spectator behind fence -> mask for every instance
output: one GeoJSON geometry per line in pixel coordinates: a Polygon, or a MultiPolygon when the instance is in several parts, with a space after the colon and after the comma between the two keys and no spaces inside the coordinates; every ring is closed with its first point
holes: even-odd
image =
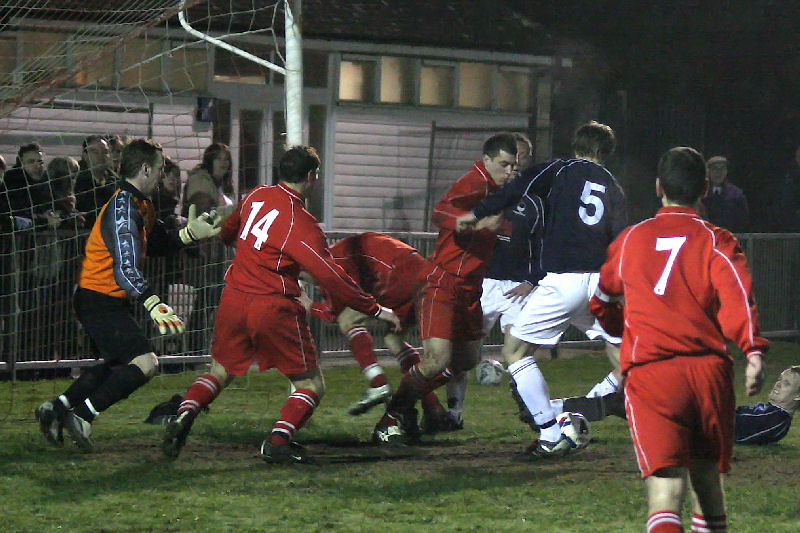
{"type": "Polygon", "coordinates": [[[199,213],[214,209],[224,217],[233,210],[234,202],[228,195],[232,192],[231,173],[231,155],[229,147],[222,143],[213,143],[205,149],[201,163],[189,172],[184,191],[181,215],[187,216],[188,206],[192,204],[196,205],[199,213]],[[228,209],[219,209],[224,206],[229,206],[228,209]]]}
{"type": "Polygon", "coordinates": [[[85,217],[76,209],[75,181],[80,169],[79,164],[73,157],[66,157],[57,157],[51,160],[47,166],[47,171],[55,212],[62,221],[58,228],[63,229],[85,228],[85,217]]]}
{"type": "Polygon", "coordinates": [[[118,187],[116,174],[112,171],[108,143],[101,135],[90,135],[83,142],[83,150],[80,165],[81,170],[77,177],[75,185],[76,205],[77,210],[83,213],[86,220],[87,227],[91,228],[100,210],[116,191],[118,187]]]}
{"type": "Polygon", "coordinates": [[[6,168],[6,163],[5,159],[1,154],[0,156],[0,184],[4,183],[3,182],[3,178],[7,167],[6,168]]]}
{"type": "Polygon", "coordinates": [[[179,201],[180,181],[180,167],[169,157],[165,156],[163,175],[158,190],[157,194],[154,199],[154,205],[157,217],[164,222],[168,229],[176,227],[179,220],[176,212],[179,201]]]}
{"type": "Polygon", "coordinates": [[[120,172],[120,166],[122,154],[122,151],[125,145],[125,142],[121,136],[117,135],[106,135],[105,139],[108,145],[109,149],[110,167],[117,176],[120,172]]]}
{"type": "Polygon", "coordinates": [[[733,233],[748,232],[750,224],[748,204],[744,192],[740,188],[734,185],[727,179],[729,164],[727,159],[723,156],[715,156],[708,159],[706,164],[707,176],[709,183],[709,191],[702,201],[705,218],[717,226],[727,229],[733,233]]]}
{"type": "Polygon", "coordinates": [[[794,153],[794,157],[779,187],[776,200],[779,208],[775,210],[775,230],[783,232],[800,232],[800,145],[794,153]]]}
{"type": "Polygon", "coordinates": [[[18,153],[15,166],[6,172],[4,176],[4,188],[0,202],[0,212],[5,215],[23,218],[31,221],[38,226],[46,226],[48,222],[48,215],[52,210],[52,197],[44,170],[43,153],[41,148],[36,142],[20,146],[18,153]]]}

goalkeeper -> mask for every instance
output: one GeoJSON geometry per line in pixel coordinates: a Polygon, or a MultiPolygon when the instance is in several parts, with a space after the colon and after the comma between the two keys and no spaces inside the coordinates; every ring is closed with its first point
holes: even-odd
{"type": "Polygon", "coordinates": [[[92,423],[101,412],[128,396],[151,379],[157,373],[158,361],[153,346],[144,331],[133,317],[133,304],[143,305],[162,334],[179,334],[184,332],[183,322],[167,304],[160,299],[143,275],[143,265],[146,254],[160,255],[217,235],[221,230],[221,219],[213,212],[196,217],[194,206],[190,208],[188,222],[185,228],[168,233],[161,222],[157,220],[151,198],[161,180],[164,161],[161,145],[149,139],[135,139],[124,147],[121,162],[121,180],[119,188],[100,212],[88,238],[74,302],[77,317],[90,338],[92,349],[104,362],[86,369],[62,395],[42,403],[35,411],[42,433],[52,444],[63,444],[63,428],[66,427],[73,441],[86,452],[92,449],[91,431],[92,423]]]}

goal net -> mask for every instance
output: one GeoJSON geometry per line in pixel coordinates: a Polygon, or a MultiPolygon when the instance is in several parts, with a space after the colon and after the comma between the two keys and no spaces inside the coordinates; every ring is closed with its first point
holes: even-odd
{"type": "MultiPolygon", "coordinates": [[[[283,44],[285,1],[123,0],[116,2],[93,0],[26,0],[0,4],[0,152],[7,165],[0,205],[4,211],[0,244],[0,372],[32,371],[81,364],[92,352],[73,315],[70,298],[93,215],[81,209],[81,191],[74,190],[81,172],[94,189],[82,194],[101,198],[98,192],[116,182],[119,144],[136,137],[149,137],[163,145],[164,153],[178,165],[181,184],[203,161],[204,151],[215,141],[232,147],[229,170],[221,179],[218,202],[234,202],[243,191],[241,176],[263,175],[263,160],[251,164],[238,158],[241,152],[263,153],[263,146],[248,146],[249,139],[233,126],[226,100],[212,97],[214,84],[274,85],[283,93],[286,48],[283,44]],[[223,48],[196,34],[200,33],[232,46],[223,48]],[[28,151],[18,160],[20,147],[28,151]],[[262,61],[255,63],[246,53],[262,61]]],[[[173,259],[147,258],[145,274],[158,291],[188,322],[189,334],[177,340],[165,340],[152,333],[162,354],[184,357],[207,354],[210,330],[229,253],[211,243],[192,254],[181,254],[173,259]]],[[[168,223],[179,224],[187,206],[181,206],[181,186],[164,183],[155,204],[168,223]]]]}

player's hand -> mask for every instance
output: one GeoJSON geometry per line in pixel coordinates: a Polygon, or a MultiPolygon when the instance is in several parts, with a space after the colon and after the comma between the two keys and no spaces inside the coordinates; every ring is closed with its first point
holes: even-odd
{"type": "Polygon", "coordinates": [[[402,329],[399,317],[395,314],[393,310],[382,306],[380,306],[380,310],[376,318],[388,322],[390,325],[390,331],[394,332],[398,332],[402,329]]]}
{"type": "Polygon", "coordinates": [[[745,371],[745,391],[748,396],[752,396],[756,394],[761,390],[765,376],[763,364],[763,358],[759,352],[751,352],[747,357],[747,361],[745,371]]]}
{"type": "Polygon", "coordinates": [[[478,221],[474,214],[469,213],[464,215],[460,216],[456,219],[456,233],[462,233],[475,226],[478,221]]]}
{"type": "Polygon", "coordinates": [[[533,290],[534,286],[527,282],[523,282],[503,294],[505,297],[511,299],[512,303],[522,302],[533,290]]]}
{"type": "Polygon", "coordinates": [[[50,210],[45,213],[46,221],[49,228],[54,229],[58,228],[62,221],[61,217],[54,211],[50,210]]]}
{"type": "Polygon", "coordinates": [[[198,217],[196,214],[196,204],[190,204],[188,211],[187,226],[179,231],[179,237],[184,244],[192,244],[204,239],[210,238],[220,234],[222,227],[222,218],[213,210],[207,213],[203,213],[198,217]]]}
{"type": "Polygon", "coordinates": [[[184,324],[180,317],[177,316],[171,307],[162,302],[157,295],[152,295],[145,300],[143,304],[158,327],[161,334],[164,335],[169,334],[174,335],[184,333],[184,324]]]}
{"type": "Polygon", "coordinates": [[[493,232],[497,232],[500,228],[503,221],[503,217],[502,213],[486,217],[477,222],[475,226],[476,231],[487,229],[493,232]]]}

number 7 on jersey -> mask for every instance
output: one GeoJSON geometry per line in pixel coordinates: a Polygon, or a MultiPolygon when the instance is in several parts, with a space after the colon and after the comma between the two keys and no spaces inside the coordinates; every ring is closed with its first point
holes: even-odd
{"type": "Polygon", "coordinates": [[[661,237],[657,238],[655,247],[656,251],[669,251],[670,253],[663,271],[653,290],[656,295],[664,295],[668,279],[675,262],[675,260],[680,249],[686,241],[686,236],[679,236],[677,237],[661,237]]]}
{"type": "Polygon", "coordinates": [[[255,223],[253,224],[255,218],[265,203],[260,201],[258,202],[252,202],[250,213],[240,235],[240,239],[244,240],[248,237],[248,233],[255,236],[256,240],[253,244],[254,248],[259,250],[268,237],[268,231],[280,212],[276,209],[273,209],[255,223]]]}

